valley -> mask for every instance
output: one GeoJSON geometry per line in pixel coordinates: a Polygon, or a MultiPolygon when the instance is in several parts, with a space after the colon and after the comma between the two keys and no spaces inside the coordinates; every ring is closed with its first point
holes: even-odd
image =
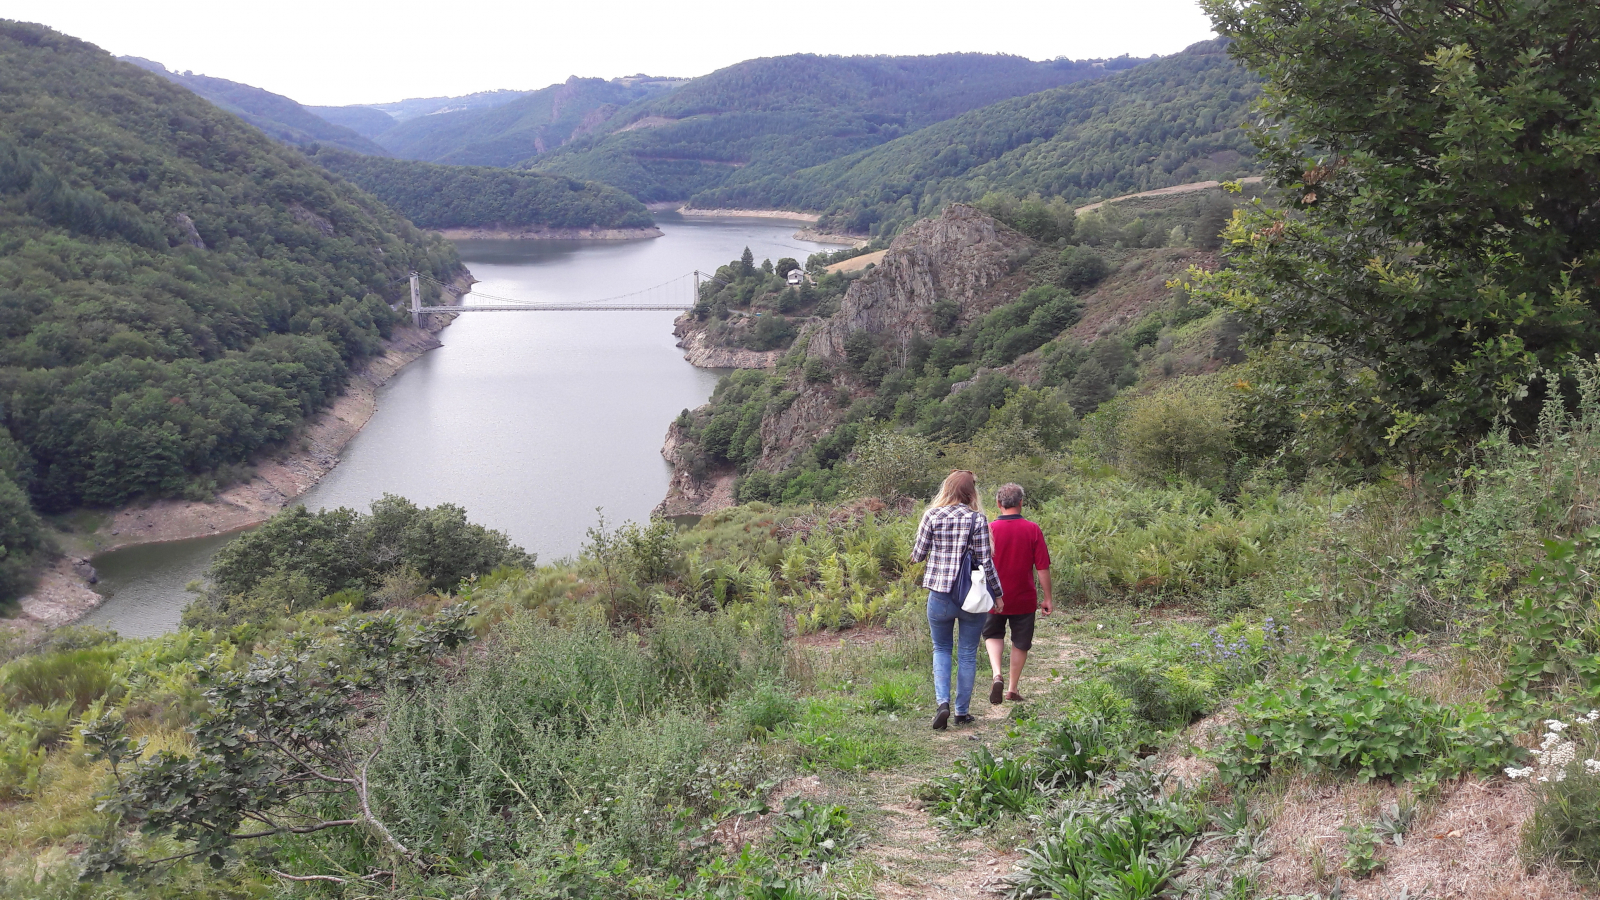
{"type": "MultiPolygon", "coordinates": [[[[0,20],[0,895],[21,900],[492,898],[643,900],[1586,898],[1600,886],[1600,478],[1600,212],[1600,9],[1589,3],[1153,1],[1130,37],[1130,7],[910,9],[891,35],[746,14],[731,52],[703,10],[673,10],[671,22],[588,7],[496,11],[497,28],[416,79],[386,18],[322,8],[285,49],[267,37],[287,12],[213,10],[170,29],[123,16],[105,49],[45,25],[0,20]],[[992,551],[1013,646],[986,645],[938,578],[992,551]],[[1084,59],[960,51],[1010,28],[997,47],[1090,47],[1084,59]],[[572,47],[613,71],[558,73],[572,47]],[[325,106],[391,88],[414,99],[325,106]],[[215,75],[179,68],[224,46],[215,75]],[[339,54],[311,53],[337,30],[339,54]]],[[[442,40],[472,2],[422,23],[442,40]]]]}

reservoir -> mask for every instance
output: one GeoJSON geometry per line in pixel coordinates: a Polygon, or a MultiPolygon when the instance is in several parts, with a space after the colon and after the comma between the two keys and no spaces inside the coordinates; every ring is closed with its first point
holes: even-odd
{"type": "MultiPolygon", "coordinates": [[[[669,423],[682,410],[706,402],[720,373],[692,368],[675,345],[672,311],[520,311],[464,313],[438,335],[443,344],[401,371],[380,390],[378,409],[364,430],[344,449],[339,466],[299,499],[310,509],[350,507],[362,510],[385,493],[399,494],[425,507],[450,502],[464,507],[470,520],[502,531],[545,563],[578,553],[601,507],[609,524],[645,520],[665,495],[671,469],[659,453],[669,423]]],[[[465,305],[497,303],[482,294],[532,302],[631,305],[692,302],[691,271],[711,272],[749,247],[757,260],[805,256],[832,247],[793,238],[797,223],[762,219],[690,219],[657,213],[664,237],[626,242],[534,241],[457,241],[461,257],[478,281],[465,305]]],[[[184,585],[201,577],[211,558],[232,536],[213,536],[190,541],[125,548],[93,559],[109,599],[81,621],[132,637],[173,631],[189,598],[184,585]]]]}

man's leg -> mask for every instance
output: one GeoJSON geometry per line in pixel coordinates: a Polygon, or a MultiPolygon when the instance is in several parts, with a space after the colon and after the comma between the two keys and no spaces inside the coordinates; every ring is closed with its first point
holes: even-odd
{"type": "MultiPolygon", "coordinates": [[[[1028,654],[1027,650],[1013,646],[1010,655],[1010,665],[1008,685],[1008,691],[1014,693],[1018,692],[1020,677],[1028,654]]],[[[990,654],[998,660],[999,654],[999,647],[992,647],[990,654]]],[[[996,645],[1000,642],[990,642],[996,645]]]]}
{"type": "Polygon", "coordinates": [[[993,681],[991,687],[989,697],[991,704],[999,704],[1003,702],[1003,693],[1001,663],[1001,658],[1004,645],[1005,617],[991,613],[988,618],[982,633],[991,665],[993,681]]]}
{"type": "Polygon", "coordinates": [[[1014,700],[1020,699],[1019,688],[1020,677],[1025,664],[1028,652],[1031,648],[1035,622],[1035,614],[1013,616],[1011,623],[1012,648],[1010,658],[1009,684],[1007,692],[1008,698],[1014,700]]]}

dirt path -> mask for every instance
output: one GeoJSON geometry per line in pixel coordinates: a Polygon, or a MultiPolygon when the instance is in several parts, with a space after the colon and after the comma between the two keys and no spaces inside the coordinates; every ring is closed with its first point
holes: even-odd
{"type": "MultiPolygon", "coordinates": [[[[1129,199],[1185,193],[1219,187],[1221,182],[1212,180],[1173,186],[1111,198],[1077,208],[1076,213],[1080,215],[1097,209],[1107,204],[1129,199]]],[[[1259,175],[1238,179],[1239,184],[1257,184],[1263,180],[1259,175]]]]}
{"type": "MultiPolygon", "coordinates": [[[[983,743],[994,749],[1006,735],[1013,704],[991,705],[986,697],[990,681],[988,662],[981,649],[971,710],[977,721],[971,725],[930,733],[933,760],[923,765],[866,776],[857,786],[857,803],[877,808],[884,818],[869,842],[857,852],[857,859],[870,863],[881,871],[873,885],[878,900],[912,900],[917,897],[938,900],[988,900],[1002,891],[1001,878],[1010,873],[1022,854],[1001,835],[984,834],[963,836],[940,827],[918,797],[919,788],[935,775],[949,772],[955,762],[983,743]]],[[[1067,634],[1063,617],[1040,618],[1039,635],[1023,674],[1022,695],[1043,694],[1065,677],[1073,662],[1087,654],[1087,648],[1067,634]]]]}

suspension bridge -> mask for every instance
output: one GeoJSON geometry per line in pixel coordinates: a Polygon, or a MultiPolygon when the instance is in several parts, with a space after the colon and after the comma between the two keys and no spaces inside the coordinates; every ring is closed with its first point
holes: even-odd
{"type": "Polygon", "coordinates": [[[428,314],[479,312],[580,311],[630,311],[653,310],[682,312],[692,309],[698,296],[701,278],[714,278],[697,270],[658,285],[625,294],[574,303],[555,303],[531,301],[473,291],[468,292],[471,297],[489,302],[444,306],[424,306],[421,302],[420,283],[425,281],[453,294],[461,295],[453,287],[416,272],[410,273],[411,302],[410,309],[414,325],[420,327],[422,316],[428,314]]]}

